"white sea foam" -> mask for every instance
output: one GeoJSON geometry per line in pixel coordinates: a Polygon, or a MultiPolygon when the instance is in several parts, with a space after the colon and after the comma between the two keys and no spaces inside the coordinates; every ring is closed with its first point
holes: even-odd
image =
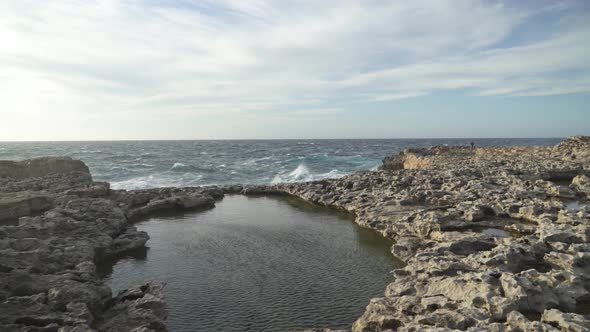
{"type": "Polygon", "coordinates": [[[260,161],[268,160],[272,158],[272,156],[268,156],[264,157],[251,159],[249,159],[242,163],[242,165],[253,165],[260,161]]]}
{"type": "Polygon", "coordinates": [[[300,164],[296,169],[291,172],[288,176],[293,179],[297,180],[309,178],[311,174],[309,170],[304,164],[300,164]]]}
{"type": "Polygon", "coordinates": [[[193,166],[185,164],[180,162],[175,162],[170,170],[173,171],[189,171],[193,169],[193,166]]]}
{"type": "Polygon", "coordinates": [[[342,172],[337,169],[334,169],[328,172],[324,173],[314,174],[308,169],[306,165],[302,163],[297,166],[294,170],[287,174],[278,174],[273,178],[272,182],[273,184],[282,183],[302,182],[319,180],[331,178],[338,178],[346,175],[349,173],[342,172]]]}
{"type": "Polygon", "coordinates": [[[180,177],[178,176],[172,176],[162,173],[157,174],[152,174],[133,178],[121,181],[117,181],[111,182],[111,189],[125,189],[129,190],[136,189],[143,189],[161,187],[165,187],[196,186],[204,185],[199,181],[204,177],[201,175],[187,173],[180,177]]]}
{"type": "Polygon", "coordinates": [[[186,167],[186,164],[180,163],[181,162],[177,162],[173,164],[172,169],[176,168],[185,167],[186,167]]]}
{"type": "Polygon", "coordinates": [[[294,170],[287,174],[278,174],[273,178],[272,183],[292,182],[296,182],[307,181],[311,180],[311,174],[308,168],[302,163],[297,166],[294,170]]]}

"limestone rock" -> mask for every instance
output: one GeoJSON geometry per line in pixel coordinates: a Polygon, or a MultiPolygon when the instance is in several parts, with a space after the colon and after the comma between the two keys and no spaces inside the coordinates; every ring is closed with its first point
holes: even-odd
{"type": "Polygon", "coordinates": [[[104,314],[103,321],[99,322],[97,329],[99,331],[119,332],[134,331],[147,331],[162,332],[167,331],[165,324],[167,313],[163,290],[165,286],[165,283],[150,282],[143,285],[121,291],[113,301],[110,308],[104,314]]]}
{"type": "Polygon", "coordinates": [[[586,319],[581,315],[573,313],[564,313],[556,309],[551,309],[545,311],[542,316],[541,320],[545,323],[559,327],[563,331],[579,332],[586,331],[590,331],[590,321],[586,319]]]}
{"type": "Polygon", "coordinates": [[[449,250],[454,253],[460,255],[468,255],[476,252],[483,251],[487,251],[492,249],[497,245],[491,241],[487,240],[479,239],[463,239],[458,241],[454,242],[450,245],[449,250]]]}
{"type": "Polygon", "coordinates": [[[0,160],[0,177],[19,179],[35,177],[40,177],[52,174],[60,173],[79,172],[90,174],[88,167],[81,161],[72,159],[68,157],[41,157],[43,158],[38,158],[20,161],[14,161],[0,160]]]}
{"type": "Polygon", "coordinates": [[[111,191],[107,182],[93,182],[87,168],[82,162],[64,158],[42,158],[23,162],[0,162],[0,218],[12,218],[19,221],[0,224],[0,331],[94,331],[94,327],[106,331],[165,331],[165,305],[161,284],[153,282],[129,291],[113,300],[110,288],[98,279],[95,263],[109,256],[144,247],[150,236],[128,224],[128,216],[133,209],[149,213],[164,208],[187,209],[213,205],[215,199],[223,198],[223,191],[215,187],[191,188],[159,188],[135,192],[111,191]]]}
{"type": "Polygon", "coordinates": [[[579,199],[586,192],[590,165],[590,137],[572,137],[554,147],[484,147],[473,150],[468,147],[435,147],[419,149],[408,149],[397,155],[386,157],[379,171],[353,174],[336,180],[325,180],[321,184],[305,183],[258,186],[251,193],[287,193],[318,204],[339,208],[355,214],[357,223],[397,241],[392,247],[392,253],[406,262],[406,266],[393,271],[394,278],[385,290],[385,297],[371,300],[364,313],[353,325],[353,331],[446,331],[453,329],[473,331],[547,331],[566,330],[588,322],[588,317],[573,314],[581,302],[586,304],[590,288],[589,266],[590,238],[587,202],[581,201],[579,211],[568,211],[563,200],[579,199]],[[546,320],[538,321],[528,319],[523,313],[539,315],[557,308],[569,318],[551,312],[546,320]],[[510,231],[502,236],[487,233],[487,229],[510,231]]]}
{"type": "Polygon", "coordinates": [[[215,199],[212,196],[195,193],[196,194],[189,194],[181,195],[173,194],[169,196],[161,198],[160,197],[152,199],[142,206],[130,209],[127,214],[130,219],[144,216],[157,211],[180,209],[185,209],[206,208],[213,207],[215,203],[215,199]]]}
{"type": "Polygon", "coordinates": [[[572,182],[572,186],[578,191],[587,195],[590,195],[590,177],[589,177],[585,175],[579,175],[575,177],[574,177],[572,182]]]}
{"type": "Polygon", "coordinates": [[[0,194],[0,220],[16,219],[22,216],[26,216],[39,213],[48,209],[52,206],[53,201],[53,197],[50,195],[37,192],[16,192],[18,193],[0,194]]]}

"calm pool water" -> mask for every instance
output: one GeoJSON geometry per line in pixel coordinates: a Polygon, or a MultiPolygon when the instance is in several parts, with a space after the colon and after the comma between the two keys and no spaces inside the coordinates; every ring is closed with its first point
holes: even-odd
{"type": "Polygon", "coordinates": [[[113,288],[114,292],[149,279],[167,280],[166,296],[169,312],[168,325],[171,331],[291,331],[314,327],[346,328],[362,314],[371,297],[381,296],[392,277],[390,271],[401,263],[390,254],[391,243],[370,230],[359,228],[347,215],[314,206],[293,198],[281,198],[226,196],[214,209],[186,214],[153,218],[137,224],[138,228],[149,233],[148,249],[101,267],[101,272],[113,288]]]}

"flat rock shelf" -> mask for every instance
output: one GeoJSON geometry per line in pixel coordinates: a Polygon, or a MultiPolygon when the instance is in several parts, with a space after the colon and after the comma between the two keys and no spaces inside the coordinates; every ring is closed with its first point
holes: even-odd
{"type": "Polygon", "coordinates": [[[100,265],[99,271],[115,292],[151,279],[168,281],[165,290],[169,314],[167,325],[171,331],[211,331],[223,326],[223,331],[292,331],[315,327],[347,328],[363,313],[368,298],[380,296],[392,277],[390,271],[401,264],[390,252],[391,242],[371,230],[359,227],[350,216],[328,209],[315,206],[295,198],[281,197],[252,197],[228,195],[212,209],[204,211],[156,216],[135,225],[152,236],[147,249],[100,265]]]}

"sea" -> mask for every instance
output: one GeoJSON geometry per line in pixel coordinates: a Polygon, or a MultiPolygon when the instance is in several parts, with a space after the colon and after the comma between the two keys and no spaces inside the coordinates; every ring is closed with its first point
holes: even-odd
{"type": "Polygon", "coordinates": [[[476,146],[555,145],[563,138],[494,138],[490,139],[345,139],[323,140],[198,140],[164,141],[20,142],[0,142],[0,160],[20,160],[44,156],[67,156],[84,161],[88,165],[95,180],[110,182],[113,189],[138,189],[158,187],[243,184],[268,184],[307,181],[341,177],[357,171],[376,170],[386,155],[396,154],[406,148],[439,145],[467,145],[473,141],[476,146]]]}

